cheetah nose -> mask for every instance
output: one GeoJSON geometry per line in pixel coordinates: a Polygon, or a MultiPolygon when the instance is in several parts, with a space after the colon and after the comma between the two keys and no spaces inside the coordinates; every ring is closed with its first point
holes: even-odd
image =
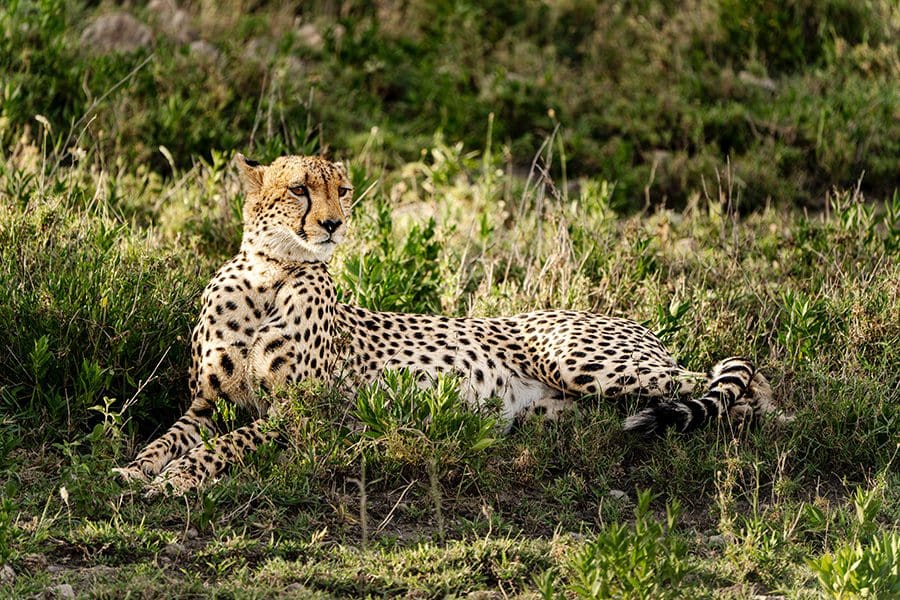
{"type": "Polygon", "coordinates": [[[327,220],[319,221],[319,224],[330,234],[335,232],[342,223],[342,220],[338,219],[329,219],[327,220]]]}

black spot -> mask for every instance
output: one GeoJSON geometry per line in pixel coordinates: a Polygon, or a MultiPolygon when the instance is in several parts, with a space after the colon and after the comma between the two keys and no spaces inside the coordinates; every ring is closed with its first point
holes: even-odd
{"type": "Polygon", "coordinates": [[[616,381],[617,384],[624,387],[631,386],[637,382],[637,378],[631,375],[624,375],[619,377],[616,381]]]}
{"type": "Polygon", "coordinates": [[[221,358],[220,363],[222,367],[225,371],[228,376],[232,376],[234,369],[234,363],[227,354],[222,354],[221,358]]]}
{"type": "Polygon", "coordinates": [[[233,320],[229,320],[226,324],[229,329],[233,331],[237,331],[240,329],[240,325],[237,321],[233,320]]]}
{"type": "Polygon", "coordinates": [[[284,345],[284,340],[279,338],[272,341],[267,344],[264,348],[264,353],[267,354],[272,352],[284,345]]]}
{"type": "Polygon", "coordinates": [[[594,380],[594,376],[582,374],[577,376],[573,380],[575,384],[580,385],[585,385],[592,382],[594,380]]]}
{"type": "Polygon", "coordinates": [[[284,357],[278,356],[271,362],[270,366],[270,370],[274,372],[284,365],[288,361],[284,357]]]}

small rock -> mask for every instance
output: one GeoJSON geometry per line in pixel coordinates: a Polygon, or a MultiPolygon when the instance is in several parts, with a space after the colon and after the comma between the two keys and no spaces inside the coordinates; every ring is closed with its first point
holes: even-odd
{"type": "Polygon", "coordinates": [[[27,570],[32,573],[45,570],[48,566],[48,561],[45,555],[36,553],[29,553],[22,556],[22,561],[27,570]]]}
{"type": "Polygon", "coordinates": [[[194,539],[198,537],[198,532],[196,528],[192,527],[187,530],[185,535],[186,539],[194,539]]]}
{"type": "Polygon", "coordinates": [[[244,46],[243,57],[249,61],[257,63],[268,63],[277,50],[275,45],[270,38],[260,37],[251,38],[244,46]]]}
{"type": "Polygon", "coordinates": [[[608,493],[609,496],[615,500],[620,501],[624,501],[628,499],[627,493],[621,490],[611,489],[608,493]]]}
{"type": "Polygon", "coordinates": [[[726,544],[726,540],[724,536],[720,535],[712,535],[708,537],[707,536],[706,541],[707,545],[714,548],[723,548],[726,544]]]}
{"type": "Polygon", "coordinates": [[[187,553],[187,549],[184,545],[177,542],[173,542],[166,545],[163,551],[166,556],[173,558],[177,558],[187,553]]]}
{"type": "Polygon", "coordinates": [[[72,599],[76,597],[74,589],[70,584],[60,584],[46,589],[45,593],[45,597],[53,598],[72,599]]]}
{"type": "Polygon", "coordinates": [[[747,71],[741,71],[738,75],[738,79],[744,84],[760,88],[773,93],[777,91],[777,85],[775,81],[768,77],[758,77],[747,71]]]}
{"type": "Polygon", "coordinates": [[[687,258],[696,255],[700,248],[698,242],[693,238],[687,237],[689,238],[683,238],[676,241],[673,246],[673,253],[680,258],[687,258]]]}
{"type": "Polygon", "coordinates": [[[81,45],[90,52],[102,53],[127,53],[150,47],[153,41],[153,36],[150,28],[128,13],[118,13],[101,16],[91,23],[83,32],[80,39],[81,45]]]}
{"type": "Polygon", "coordinates": [[[316,51],[321,51],[324,47],[324,41],[323,37],[316,27],[309,23],[307,23],[300,26],[297,32],[298,41],[306,47],[316,51]]]}
{"type": "Polygon", "coordinates": [[[180,9],[174,0],[151,0],[147,6],[152,21],[165,36],[177,43],[185,44],[197,39],[198,35],[192,24],[191,16],[187,11],[180,9]]]}
{"type": "Polygon", "coordinates": [[[10,565],[4,564],[0,569],[0,583],[7,585],[11,585],[15,582],[16,576],[15,572],[10,565]]]}
{"type": "Polygon", "coordinates": [[[303,593],[308,592],[308,588],[302,584],[294,582],[290,584],[284,588],[283,592],[288,594],[295,593],[303,593]]]}
{"type": "Polygon", "coordinates": [[[189,50],[190,54],[201,60],[211,63],[217,62],[221,54],[216,47],[210,43],[204,40],[196,40],[190,43],[189,50]]]}

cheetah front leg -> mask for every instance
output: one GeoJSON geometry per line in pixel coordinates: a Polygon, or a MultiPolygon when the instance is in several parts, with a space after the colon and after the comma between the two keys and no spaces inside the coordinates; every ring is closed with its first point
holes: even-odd
{"type": "Polygon", "coordinates": [[[162,494],[180,496],[213,480],[232,464],[242,464],[245,455],[255,450],[261,445],[278,437],[280,433],[268,424],[267,419],[258,419],[249,425],[238,428],[228,433],[197,444],[186,454],[168,464],[162,472],[157,475],[148,487],[147,496],[152,497],[162,494]]]}
{"type": "Polygon", "coordinates": [[[148,481],[163,470],[173,459],[177,459],[196,446],[201,440],[205,432],[214,433],[216,429],[212,420],[213,408],[212,404],[204,398],[197,398],[183,416],[178,419],[174,425],[161,436],[144,448],[131,463],[124,467],[114,468],[113,472],[117,474],[125,481],[148,481]]]}

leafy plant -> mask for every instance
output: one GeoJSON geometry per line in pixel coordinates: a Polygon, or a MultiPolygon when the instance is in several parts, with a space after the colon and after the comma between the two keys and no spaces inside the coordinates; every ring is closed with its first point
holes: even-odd
{"type": "Polygon", "coordinates": [[[424,224],[413,223],[400,241],[395,235],[390,206],[383,200],[377,200],[371,208],[369,226],[362,226],[359,232],[365,239],[364,251],[346,259],[341,279],[348,291],[342,295],[351,296],[356,304],[375,310],[428,313],[438,311],[440,307],[440,273],[438,259],[441,248],[436,236],[434,219],[430,219],[424,224]]]}
{"type": "MultiPolygon", "coordinates": [[[[633,526],[615,522],[599,531],[595,537],[575,552],[570,565],[571,573],[565,592],[584,599],[615,598],[681,598],[679,586],[691,569],[687,561],[687,547],[673,531],[680,514],[680,506],[677,501],[666,505],[666,518],[664,522],[657,521],[650,512],[652,494],[646,490],[638,493],[633,526]]],[[[547,572],[536,578],[543,598],[552,598],[564,595],[554,574],[547,572]]]]}
{"type": "Polygon", "coordinates": [[[437,460],[443,470],[469,462],[495,443],[498,424],[497,418],[468,406],[460,394],[458,378],[444,373],[433,377],[407,370],[387,370],[379,381],[364,387],[358,392],[355,415],[365,427],[364,436],[374,442],[388,459],[403,464],[423,466],[433,460],[437,460]]]}
{"type": "Polygon", "coordinates": [[[886,598],[900,596],[900,534],[892,530],[875,535],[866,543],[860,542],[842,546],[832,553],[828,553],[817,559],[809,561],[809,565],[816,574],[822,593],[827,597],[838,600],[859,597],[886,598]]]}
{"type": "Polygon", "coordinates": [[[396,464],[424,468],[428,474],[430,495],[433,503],[440,537],[444,535],[440,480],[453,468],[471,467],[484,451],[495,443],[494,435],[498,427],[497,419],[489,415],[480,413],[467,406],[459,391],[458,380],[452,375],[440,374],[433,378],[406,370],[384,372],[382,380],[362,388],[358,393],[355,415],[365,427],[364,435],[382,454],[384,458],[396,464]]]}

